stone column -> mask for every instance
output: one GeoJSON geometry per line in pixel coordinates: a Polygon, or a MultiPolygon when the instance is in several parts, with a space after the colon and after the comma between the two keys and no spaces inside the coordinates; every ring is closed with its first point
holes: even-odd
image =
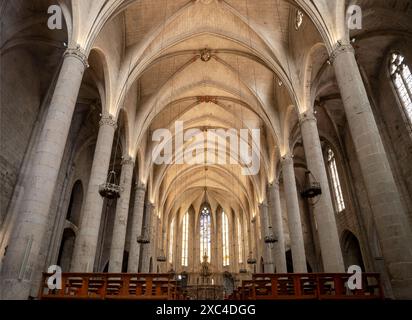
{"type": "Polygon", "coordinates": [[[317,226],[320,246],[322,257],[324,272],[331,273],[340,273],[345,272],[343,258],[338,233],[335,217],[335,212],[331,197],[327,174],[324,160],[317,126],[317,120],[313,113],[309,112],[302,115],[300,121],[301,134],[302,136],[308,168],[321,186],[322,194],[315,199],[313,206],[314,214],[317,226]]]}
{"type": "Polygon", "coordinates": [[[248,246],[249,250],[246,253],[245,261],[246,261],[249,271],[249,272],[254,273],[254,270],[253,265],[249,264],[248,261],[250,258],[254,258],[257,259],[256,256],[257,258],[256,252],[253,251],[255,250],[254,243],[254,236],[253,227],[254,229],[253,217],[252,219],[249,223],[249,220],[247,225],[248,241],[248,246]]]}
{"type": "Polygon", "coordinates": [[[144,209],[144,203],[146,188],[144,184],[138,183],[136,186],[136,190],[135,194],[133,214],[132,218],[131,237],[130,249],[128,263],[128,273],[138,273],[140,254],[140,250],[141,246],[137,241],[138,237],[142,234],[142,229],[144,209]]]}
{"type": "Polygon", "coordinates": [[[229,233],[229,238],[232,244],[232,249],[233,247],[232,254],[233,258],[231,260],[231,267],[232,272],[236,273],[239,272],[239,256],[238,235],[238,227],[237,220],[236,216],[232,210],[232,222],[231,227],[232,233],[229,233]]]}
{"type": "Polygon", "coordinates": [[[28,299],[32,285],[39,286],[40,276],[40,271],[44,266],[45,254],[41,252],[41,244],[46,231],[49,219],[49,210],[52,200],[65,147],[71,124],[72,118],[84,72],[87,67],[87,56],[78,48],[68,48],[64,55],[64,59],[45,120],[44,125],[41,130],[32,165],[25,187],[21,208],[8,244],[7,253],[3,259],[0,287],[0,298],[7,299],[28,299]]]}
{"type": "Polygon", "coordinates": [[[302,227],[299,207],[293,160],[291,154],[289,154],[282,158],[282,165],[283,179],[285,191],[286,204],[288,216],[288,223],[290,235],[292,256],[294,273],[306,273],[307,269],[305,252],[302,227]]]}
{"type": "Polygon", "coordinates": [[[116,122],[110,115],[103,115],[99,124],[100,125],[88,187],[81,221],[78,235],[76,241],[72,264],[72,272],[93,272],[101,218],[104,198],[99,193],[99,186],[106,182],[109,168],[114,136],[117,127],[116,122]]]}
{"type": "Polygon", "coordinates": [[[406,219],[406,214],[401,202],[400,195],[395,182],[383,144],[360,73],[354,53],[354,49],[350,44],[340,42],[336,46],[331,55],[330,59],[334,66],[336,77],[340,90],[348,124],[355,147],[363,178],[373,214],[384,259],[391,278],[394,293],[397,299],[412,299],[412,294],[412,251],[411,247],[412,239],[410,227],[406,219]]]}
{"type": "Polygon", "coordinates": [[[268,204],[266,202],[259,204],[259,209],[261,221],[261,226],[262,244],[262,248],[264,259],[264,269],[265,273],[274,273],[274,268],[272,251],[269,247],[269,245],[265,243],[265,237],[269,235],[269,225],[268,208],[268,204]]]}
{"type": "Polygon", "coordinates": [[[131,187],[133,176],[134,162],[129,156],[122,161],[122,166],[120,184],[122,190],[120,199],[117,202],[115,219],[111,247],[110,251],[109,270],[110,273],[118,273],[122,272],[122,267],[126,234],[128,216],[129,210],[131,187]]]}
{"type": "Polygon", "coordinates": [[[283,222],[278,182],[275,182],[271,184],[270,183],[268,189],[269,209],[271,220],[271,224],[274,233],[278,241],[275,243],[273,253],[276,270],[277,273],[287,273],[287,268],[285,250],[285,244],[283,226],[283,222]]]}
{"type": "Polygon", "coordinates": [[[145,204],[145,220],[144,225],[145,229],[144,231],[146,236],[149,235],[150,237],[150,243],[146,244],[143,245],[142,258],[142,268],[141,272],[143,273],[147,273],[149,272],[150,262],[150,258],[152,254],[151,249],[152,244],[153,240],[152,234],[153,230],[151,230],[152,222],[152,217],[154,205],[149,202],[145,204]]]}

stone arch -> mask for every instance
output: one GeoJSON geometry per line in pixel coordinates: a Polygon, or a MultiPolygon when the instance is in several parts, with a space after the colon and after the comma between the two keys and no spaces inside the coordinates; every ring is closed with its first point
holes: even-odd
{"type": "Polygon", "coordinates": [[[149,266],[149,273],[152,273],[153,271],[153,259],[154,258],[150,257],[149,266]]]}
{"type": "Polygon", "coordinates": [[[345,230],[342,235],[342,252],[344,260],[345,266],[347,268],[352,265],[357,265],[361,267],[363,271],[365,271],[365,267],[360,245],[358,238],[349,230],[345,230]]]}
{"type": "Polygon", "coordinates": [[[84,195],[84,191],[82,183],[79,179],[74,183],[71,194],[69,205],[66,216],[66,220],[70,221],[72,223],[76,226],[79,226],[84,195]]]}
{"type": "Polygon", "coordinates": [[[71,261],[73,253],[75,240],[76,236],[75,233],[72,228],[67,228],[63,230],[63,235],[60,247],[57,263],[61,268],[63,272],[68,272],[70,269],[71,261]]]}

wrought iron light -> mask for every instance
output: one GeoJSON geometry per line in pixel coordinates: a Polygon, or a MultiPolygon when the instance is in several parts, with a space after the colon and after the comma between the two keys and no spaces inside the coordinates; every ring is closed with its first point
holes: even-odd
{"type": "Polygon", "coordinates": [[[146,231],[145,233],[145,228],[144,226],[143,231],[141,235],[137,237],[137,242],[141,244],[146,244],[150,243],[150,239],[147,233],[146,231]]]}
{"type": "Polygon", "coordinates": [[[269,226],[269,231],[268,236],[267,234],[264,238],[264,242],[267,244],[273,244],[277,242],[278,240],[275,236],[272,230],[272,228],[273,227],[269,226]]]}
{"type": "Polygon", "coordinates": [[[322,194],[321,186],[319,182],[316,181],[313,175],[310,171],[306,171],[306,177],[305,186],[302,192],[301,193],[302,197],[307,198],[313,198],[317,196],[322,194]]]}
{"type": "Polygon", "coordinates": [[[158,257],[157,256],[157,261],[160,262],[166,262],[167,260],[167,259],[164,253],[163,249],[159,251],[161,252],[160,253],[158,257]]]}
{"type": "Polygon", "coordinates": [[[251,265],[256,264],[257,261],[256,260],[252,255],[252,253],[251,251],[247,260],[247,263],[251,265]]]}
{"type": "Polygon", "coordinates": [[[99,186],[99,194],[103,197],[108,199],[112,199],[119,198],[120,196],[121,188],[117,183],[116,173],[114,170],[110,171],[108,176],[107,181],[99,186]]]}

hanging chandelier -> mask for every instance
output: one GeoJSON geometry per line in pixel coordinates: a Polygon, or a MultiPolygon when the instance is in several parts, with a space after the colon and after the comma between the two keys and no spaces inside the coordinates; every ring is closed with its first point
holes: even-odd
{"type": "Polygon", "coordinates": [[[251,251],[247,260],[247,264],[252,265],[257,263],[255,262],[257,262],[255,258],[253,256],[251,251]]]}
{"type": "Polygon", "coordinates": [[[317,196],[322,194],[321,186],[319,182],[317,182],[313,175],[310,171],[306,171],[305,176],[306,174],[305,185],[303,191],[301,192],[301,196],[305,198],[313,198],[317,196]]]}
{"type": "Polygon", "coordinates": [[[267,234],[264,238],[264,242],[267,244],[272,245],[278,241],[278,240],[274,234],[271,226],[269,226],[269,231],[268,236],[267,234]]]}
{"type": "Polygon", "coordinates": [[[120,196],[121,191],[121,187],[117,184],[117,180],[116,173],[113,169],[111,172],[110,170],[108,177],[107,176],[107,181],[99,186],[99,194],[103,197],[108,199],[112,199],[119,198],[120,196]]]}
{"type": "Polygon", "coordinates": [[[120,132],[118,132],[116,146],[113,160],[112,165],[112,169],[109,173],[105,183],[99,185],[99,193],[103,198],[110,199],[115,199],[120,197],[121,189],[121,188],[118,183],[116,174],[115,169],[115,165],[119,144],[120,136],[120,132]]]}
{"type": "Polygon", "coordinates": [[[146,232],[146,227],[143,227],[143,231],[141,235],[137,237],[137,242],[141,244],[146,244],[150,243],[150,238],[148,234],[148,232],[146,232]]]}
{"type": "Polygon", "coordinates": [[[157,257],[157,261],[162,263],[167,261],[167,259],[164,253],[164,250],[162,249],[161,248],[159,256],[157,257]]]}

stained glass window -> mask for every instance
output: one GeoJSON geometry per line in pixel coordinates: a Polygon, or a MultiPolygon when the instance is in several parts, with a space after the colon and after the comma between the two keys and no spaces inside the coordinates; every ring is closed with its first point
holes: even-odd
{"type": "Polygon", "coordinates": [[[412,124],[412,75],[409,67],[406,63],[404,56],[398,53],[393,53],[391,59],[390,66],[390,70],[393,81],[403,108],[410,124],[412,124]]]}
{"type": "Polygon", "coordinates": [[[174,231],[175,220],[174,217],[170,226],[169,237],[169,248],[168,253],[169,263],[173,263],[173,255],[174,231]]]}
{"type": "Polygon", "coordinates": [[[201,210],[200,219],[200,260],[203,261],[203,256],[207,254],[208,260],[206,261],[210,262],[211,254],[211,220],[210,211],[208,207],[207,206],[203,206],[201,210]]]}
{"type": "Polygon", "coordinates": [[[229,231],[228,218],[225,212],[222,212],[222,230],[223,258],[223,266],[228,266],[230,261],[229,250],[229,231]]]}
{"type": "Polygon", "coordinates": [[[243,252],[242,235],[242,231],[240,221],[241,220],[237,219],[238,233],[238,255],[239,263],[243,263],[243,252]]]}
{"type": "Polygon", "coordinates": [[[336,208],[339,213],[343,211],[345,208],[345,204],[344,200],[340,181],[336,163],[335,155],[333,151],[329,148],[328,151],[328,165],[331,178],[333,187],[334,196],[335,198],[336,208]]]}
{"type": "Polygon", "coordinates": [[[189,224],[189,214],[187,211],[183,219],[183,225],[182,232],[183,230],[182,239],[182,266],[188,266],[188,244],[189,224]]]}

